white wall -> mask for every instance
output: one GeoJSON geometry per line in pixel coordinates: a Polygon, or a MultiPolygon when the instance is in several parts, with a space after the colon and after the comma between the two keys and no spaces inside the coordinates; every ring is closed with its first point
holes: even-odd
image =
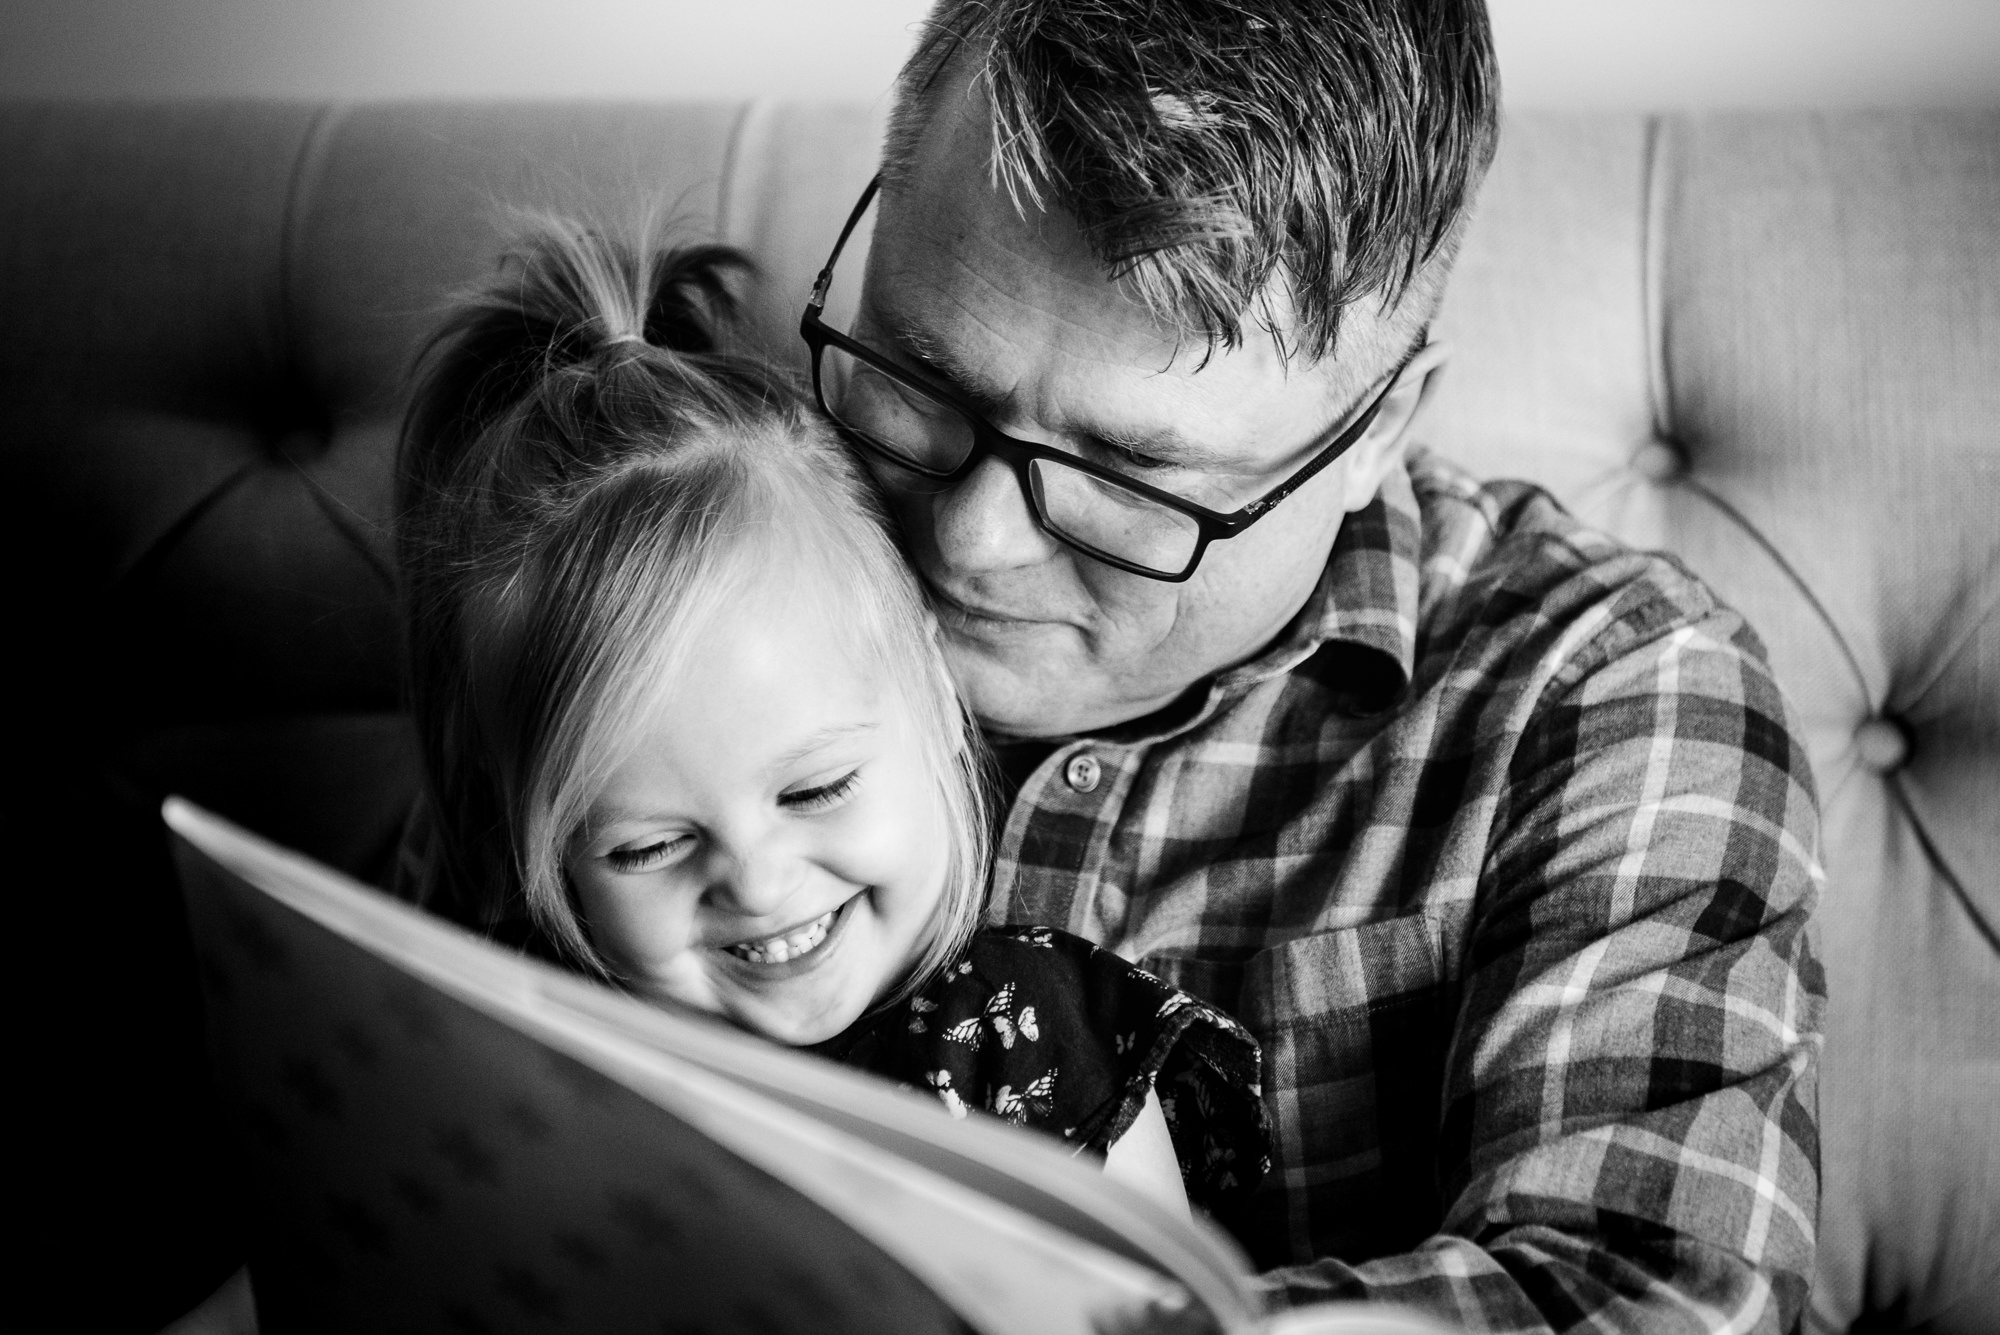
{"type": "Polygon", "coordinates": [[[1506,94],[1514,104],[1615,107],[1842,105],[2000,105],[2000,0],[1489,0],[1506,94]]]}
{"type": "MultiPolygon", "coordinates": [[[[143,96],[242,95],[363,98],[420,96],[621,97],[784,95],[876,99],[887,86],[927,0],[0,0],[0,96],[143,96]]],[[[1515,105],[1657,106],[2000,103],[2000,0],[1490,0],[1509,101],[1515,105]]]]}
{"type": "Polygon", "coordinates": [[[767,92],[872,99],[887,87],[913,36],[909,26],[926,10],[925,0],[0,0],[0,93],[158,96],[230,94],[315,98],[438,96],[600,97],[735,96],[767,92]]]}

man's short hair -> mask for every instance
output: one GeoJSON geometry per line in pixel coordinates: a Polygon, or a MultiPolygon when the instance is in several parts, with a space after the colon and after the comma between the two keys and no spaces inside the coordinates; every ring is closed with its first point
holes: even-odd
{"type": "Polygon", "coordinates": [[[1468,204],[1492,155],[1497,132],[1498,82],[1482,0],[940,0],[899,80],[883,169],[891,191],[907,173],[946,73],[968,65],[992,106],[993,174],[1018,207],[1059,207],[1073,217],[1092,253],[1165,324],[1230,348],[1250,318],[1311,361],[1334,353],[1345,309],[1365,297],[1397,310],[1409,294],[1419,323],[1434,309],[1468,204]],[[1273,281],[1289,285],[1293,316],[1282,330],[1269,305],[1273,281]]]}

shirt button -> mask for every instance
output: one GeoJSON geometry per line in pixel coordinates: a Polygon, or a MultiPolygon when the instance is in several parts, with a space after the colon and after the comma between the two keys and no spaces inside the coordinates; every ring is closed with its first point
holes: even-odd
{"type": "Polygon", "coordinates": [[[1087,753],[1080,753],[1070,758],[1065,767],[1064,776],[1068,785],[1077,793],[1090,793],[1098,787],[1102,776],[1101,765],[1095,757],[1087,753]]]}

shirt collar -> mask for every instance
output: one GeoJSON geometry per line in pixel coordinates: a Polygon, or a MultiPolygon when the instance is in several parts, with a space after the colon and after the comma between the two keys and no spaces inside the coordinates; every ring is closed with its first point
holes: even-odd
{"type": "Polygon", "coordinates": [[[1340,683],[1340,706],[1362,716],[1388,709],[1410,682],[1415,656],[1422,532],[1420,507],[1406,467],[1400,463],[1390,470],[1373,501],[1344,519],[1316,588],[1284,631],[1259,655],[1212,678],[1206,688],[1161,712],[1093,734],[1106,741],[1133,744],[1163,740],[1198,725],[1259,684],[1288,673],[1319,654],[1327,657],[1328,678],[1340,683]]]}
{"type": "Polygon", "coordinates": [[[1415,659],[1422,533],[1421,511],[1406,467],[1400,463],[1388,472],[1374,500],[1345,518],[1316,587],[1292,622],[1262,654],[1214,678],[1204,703],[1187,722],[1204,718],[1260,683],[1290,672],[1315,655],[1330,654],[1344,659],[1334,676],[1351,684],[1346,704],[1356,713],[1375,713],[1388,708],[1409,684],[1415,659]]]}

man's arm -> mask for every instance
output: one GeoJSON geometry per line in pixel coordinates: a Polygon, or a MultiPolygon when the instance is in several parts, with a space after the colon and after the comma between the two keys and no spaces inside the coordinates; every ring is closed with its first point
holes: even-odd
{"type": "Polygon", "coordinates": [[[1811,1274],[1818,1177],[1815,1077],[1824,984],[1807,925],[1818,887],[1816,810],[1807,759],[1754,639],[1733,614],[1719,609],[1697,623],[1648,637],[1627,623],[1615,640],[1577,658],[1544,691],[1517,749],[1465,950],[1464,986],[1446,1074],[1439,1171],[1446,1212],[1441,1231],[1413,1252],[1352,1266],[1329,1260],[1267,1276],[1289,1303],[1351,1297],[1395,1302],[1476,1331],[1785,1331],[1799,1319],[1811,1274]]]}

